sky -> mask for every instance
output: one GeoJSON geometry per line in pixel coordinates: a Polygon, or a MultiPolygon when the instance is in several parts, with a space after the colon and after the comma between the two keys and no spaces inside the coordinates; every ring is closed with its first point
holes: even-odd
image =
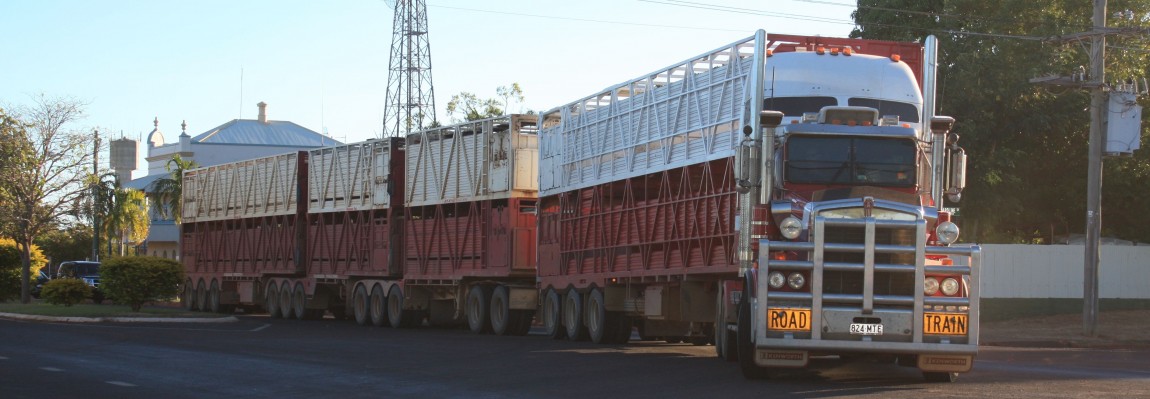
{"type": "MultiPolygon", "coordinates": [[[[183,120],[192,137],[235,119],[256,119],[258,102],[267,102],[268,119],[291,121],[349,144],[381,135],[392,33],[393,1],[375,0],[296,1],[234,0],[162,1],[128,0],[2,0],[0,12],[0,108],[30,105],[34,96],[71,97],[86,103],[86,117],[70,128],[86,131],[98,128],[104,138],[145,140],[156,118],[169,141],[179,135],[183,120]]],[[[437,120],[447,125],[453,122],[444,109],[452,95],[470,91],[482,98],[496,98],[496,88],[519,82],[524,92],[525,102],[508,106],[511,112],[545,111],[750,36],[758,29],[773,33],[846,37],[853,27],[850,15],[856,8],[850,0],[696,0],[581,0],[577,1],[527,0],[426,0],[437,120]]],[[[134,177],[146,175],[145,144],[134,177]]]]}

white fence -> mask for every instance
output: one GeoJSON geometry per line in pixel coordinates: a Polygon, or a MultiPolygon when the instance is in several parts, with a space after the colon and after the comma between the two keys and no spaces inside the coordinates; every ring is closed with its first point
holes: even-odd
{"type": "MultiPolygon", "coordinates": [[[[981,293],[983,298],[1082,298],[1083,292],[1085,248],[1081,245],[1012,245],[988,244],[982,246],[981,293]]],[[[1138,299],[1150,299],[1150,246],[1120,246],[1102,245],[1099,269],[1099,298],[1138,299]]]]}

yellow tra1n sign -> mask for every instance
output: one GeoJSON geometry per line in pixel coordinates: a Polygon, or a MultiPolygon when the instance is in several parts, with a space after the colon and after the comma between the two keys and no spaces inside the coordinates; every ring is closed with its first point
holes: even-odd
{"type": "Polygon", "coordinates": [[[924,313],[924,333],[928,334],[945,335],[967,335],[967,323],[968,319],[966,314],[947,313],[924,313]]]}

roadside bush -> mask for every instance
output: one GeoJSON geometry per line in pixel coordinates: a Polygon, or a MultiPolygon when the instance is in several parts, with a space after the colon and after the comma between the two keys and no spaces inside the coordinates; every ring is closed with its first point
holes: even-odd
{"type": "Polygon", "coordinates": [[[71,306],[91,297],[92,295],[92,287],[80,279],[70,278],[60,278],[49,281],[43,286],[41,296],[45,301],[51,304],[58,305],[71,306]]]}
{"type": "Polygon", "coordinates": [[[179,285],[184,281],[184,268],[178,261],[159,257],[142,256],[114,258],[101,264],[101,288],[105,295],[117,303],[129,305],[133,311],[139,311],[143,304],[175,297],[179,292],[179,285]]]}
{"type": "MultiPolygon", "coordinates": [[[[0,302],[16,299],[20,296],[22,268],[19,251],[16,242],[8,238],[0,238],[0,302]]],[[[37,246],[33,245],[31,250],[32,258],[30,272],[31,285],[34,285],[39,271],[47,262],[43,254],[37,246]]]]}

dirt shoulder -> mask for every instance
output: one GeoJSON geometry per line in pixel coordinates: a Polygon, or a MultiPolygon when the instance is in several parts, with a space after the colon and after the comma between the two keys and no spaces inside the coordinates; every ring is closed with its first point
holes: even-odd
{"type": "Polygon", "coordinates": [[[980,341],[981,345],[1000,346],[1035,347],[1107,348],[1150,348],[1150,310],[1116,310],[1100,312],[1098,327],[1096,336],[1091,337],[1084,335],[1082,313],[1022,318],[982,323],[980,341]]]}

